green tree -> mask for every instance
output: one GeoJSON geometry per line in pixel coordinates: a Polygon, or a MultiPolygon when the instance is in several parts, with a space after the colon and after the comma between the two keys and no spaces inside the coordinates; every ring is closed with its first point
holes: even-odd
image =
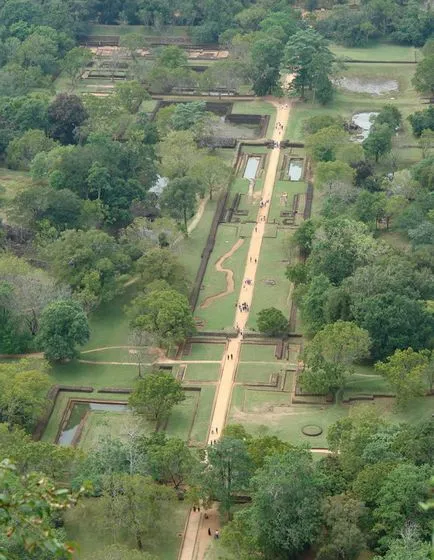
{"type": "Polygon", "coordinates": [[[130,259],[111,236],[105,232],[93,229],[87,231],[77,230],[67,230],[54,242],[47,247],[47,251],[53,266],[53,270],[59,280],[70,285],[86,308],[91,308],[97,305],[102,301],[110,301],[120,289],[122,274],[128,273],[130,266],[130,259]]]}
{"type": "Polygon", "coordinates": [[[424,375],[428,362],[428,358],[425,352],[415,352],[411,347],[404,350],[397,350],[383,362],[377,362],[375,367],[378,372],[384,375],[396,392],[397,402],[398,406],[403,406],[412,398],[418,396],[423,395],[425,391],[425,382],[424,375]]]}
{"type": "Polygon", "coordinates": [[[56,143],[50,138],[48,138],[44,132],[40,130],[28,130],[20,137],[16,138],[9,143],[6,153],[7,159],[6,161],[9,168],[21,170],[29,170],[31,162],[36,155],[41,152],[48,152],[55,147],[56,143]]]}
{"type": "Polygon", "coordinates": [[[434,97],[434,54],[430,53],[430,54],[426,56],[417,64],[416,69],[412,82],[416,90],[421,94],[429,97],[431,101],[434,97]]]}
{"type": "Polygon", "coordinates": [[[37,366],[26,359],[18,362],[0,364],[0,421],[7,423],[9,427],[18,426],[23,428],[29,432],[33,429],[36,422],[44,410],[47,404],[46,394],[50,384],[50,379],[46,372],[46,368],[45,364],[37,366]]]}
{"type": "Polygon", "coordinates": [[[377,556],[372,560],[407,560],[410,558],[413,560],[428,560],[432,558],[431,553],[431,548],[429,543],[422,541],[419,536],[416,527],[409,526],[403,531],[400,537],[390,541],[388,550],[384,556],[377,556]]]}
{"type": "Polygon", "coordinates": [[[171,69],[179,68],[187,65],[188,61],[187,56],[184,50],[179,47],[175,46],[165,46],[160,52],[156,60],[156,65],[171,69]]]}
{"type": "Polygon", "coordinates": [[[263,309],[258,313],[257,322],[259,331],[266,334],[270,336],[281,336],[287,333],[288,329],[288,320],[281,311],[273,307],[269,308],[263,309]]]}
{"type": "Polygon", "coordinates": [[[235,494],[248,490],[252,467],[251,461],[244,441],[228,437],[224,437],[212,446],[208,447],[207,453],[208,457],[208,466],[203,473],[201,483],[204,492],[208,495],[218,500],[222,511],[229,520],[231,512],[235,499],[235,494]]]}
{"type": "Polygon", "coordinates": [[[165,139],[160,143],[159,148],[161,159],[161,174],[169,179],[180,178],[190,174],[193,167],[196,163],[200,153],[197,148],[192,131],[172,131],[167,134],[165,139]]]}
{"type": "Polygon", "coordinates": [[[325,274],[320,274],[313,277],[306,292],[302,295],[300,304],[303,323],[308,333],[314,334],[318,331],[327,323],[326,316],[326,306],[328,298],[328,292],[331,288],[333,286],[325,274]]]}
{"type": "Polygon", "coordinates": [[[272,436],[266,435],[264,436],[256,437],[252,438],[252,437],[247,438],[247,447],[249,455],[253,462],[255,469],[256,470],[263,467],[268,456],[276,454],[282,454],[292,448],[292,445],[279,439],[277,436],[272,436]]]}
{"type": "Polygon", "coordinates": [[[186,279],[187,275],[185,268],[177,256],[170,249],[166,248],[155,247],[146,252],[136,263],[136,269],[140,275],[140,283],[145,289],[148,285],[157,280],[163,280],[167,282],[169,286],[183,293],[188,293],[188,284],[186,279]]]}
{"type": "Polygon", "coordinates": [[[217,157],[213,156],[204,156],[199,159],[191,171],[191,176],[196,180],[199,185],[207,190],[210,200],[212,200],[214,194],[219,192],[228,186],[229,180],[232,170],[217,157]]]}
{"type": "Polygon", "coordinates": [[[143,85],[136,81],[123,81],[115,84],[115,96],[122,108],[131,114],[136,114],[144,100],[151,97],[144,88],[143,85]]]}
{"type": "Polygon", "coordinates": [[[193,481],[193,475],[197,466],[196,461],[186,443],[182,440],[178,438],[165,438],[163,445],[157,445],[151,446],[147,454],[147,458],[149,462],[153,476],[157,481],[172,484],[174,489],[178,489],[189,478],[193,481]]]}
{"type": "Polygon", "coordinates": [[[434,147],[434,130],[427,129],[423,130],[418,143],[420,148],[422,152],[422,156],[424,159],[429,157],[433,155],[434,147]]]}
{"type": "MultiPolygon", "coordinates": [[[[52,524],[52,516],[56,512],[68,509],[76,503],[76,497],[67,490],[58,488],[48,479],[37,473],[32,472],[24,476],[19,476],[13,464],[5,458],[0,464],[0,485],[2,489],[0,496],[0,506],[2,514],[0,518],[0,529],[9,539],[12,535],[29,552],[37,552],[41,554],[48,552],[60,555],[62,551],[69,557],[73,549],[68,545],[59,541],[52,524]]],[[[9,553],[3,547],[0,540],[0,556],[5,560],[9,558],[2,552],[9,553]]]]}
{"type": "Polygon", "coordinates": [[[308,354],[320,355],[325,360],[330,363],[337,364],[341,364],[347,367],[369,356],[370,341],[368,332],[362,329],[352,322],[340,321],[327,325],[320,331],[315,336],[308,346],[308,354]]]}
{"type": "Polygon", "coordinates": [[[315,181],[318,187],[321,189],[327,188],[330,194],[334,186],[342,183],[347,184],[351,184],[354,178],[355,172],[348,164],[341,161],[328,161],[326,162],[319,162],[316,168],[315,175],[315,181]]]}
{"type": "Polygon", "coordinates": [[[342,560],[355,560],[366,546],[364,535],[358,525],[361,518],[364,512],[362,503],[344,494],[342,495],[332,496],[327,498],[323,506],[323,513],[326,530],[325,538],[325,542],[318,551],[316,558],[318,560],[334,560],[338,558],[342,560]]]}
{"type": "Polygon", "coordinates": [[[84,122],[87,117],[87,113],[85,109],[82,101],[77,95],[62,93],[57,95],[48,108],[48,115],[51,135],[54,139],[58,140],[63,144],[74,144],[77,140],[76,136],[77,128],[84,122]]]}
{"type": "Polygon", "coordinates": [[[380,157],[391,151],[392,145],[392,130],[388,123],[381,124],[372,126],[369,135],[363,142],[363,148],[367,156],[375,159],[377,163],[380,157]]]}
{"type": "Polygon", "coordinates": [[[103,495],[99,500],[102,514],[99,518],[99,523],[103,529],[118,537],[122,534],[127,535],[134,540],[138,550],[157,549],[163,539],[168,517],[171,511],[174,494],[172,490],[156,483],[149,477],[145,477],[138,475],[115,474],[106,478],[103,489],[103,495]]]}
{"type": "Polygon", "coordinates": [[[321,35],[311,28],[299,30],[290,37],[286,45],[283,58],[283,65],[289,72],[295,76],[291,86],[295,91],[299,92],[303,99],[305,95],[306,88],[313,89],[315,86],[315,82],[318,77],[318,61],[320,56],[321,62],[321,75],[327,76],[331,73],[334,60],[334,56],[328,48],[325,40],[321,35]]]}
{"type": "Polygon", "coordinates": [[[132,328],[138,328],[150,333],[158,337],[160,343],[167,348],[174,344],[178,344],[194,333],[195,329],[192,312],[186,296],[173,289],[169,289],[164,287],[157,287],[157,288],[135,298],[130,307],[130,324],[132,328]]]}
{"type": "Polygon", "coordinates": [[[428,465],[416,466],[405,462],[396,466],[386,477],[379,491],[376,501],[376,507],[373,512],[373,516],[375,523],[373,530],[380,538],[380,544],[384,546],[391,542],[394,537],[398,537],[406,523],[415,523],[419,525],[423,538],[431,535],[431,521],[418,504],[427,498],[429,487],[429,481],[433,469],[428,465]]]}
{"type": "Polygon", "coordinates": [[[420,137],[423,131],[427,129],[434,130],[434,107],[430,105],[427,109],[413,113],[414,114],[409,115],[408,120],[409,120],[413,130],[413,134],[417,137],[420,137]]]}
{"type": "Polygon", "coordinates": [[[129,404],[134,411],[145,416],[158,424],[164,419],[169,416],[173,406],[185,400],[185,394],[180,383],[171,374],[159,372],[148,374],[144,379],[139,380],[129,398],[129,404]]]}
{"type": "Polygon", "coordinates": [[[335,161],[337,151],[344,145],[345,145],[348,139],[348,135],[341,126],[334,125],[322,129],[310,135],[306,138],[306,148],[314,161],[322,162],[335,161]]]}
{"type": "Polygon", "coordinates": [[[271,455],[266,459],[264,467],[258,470],[252,481],[252,504],[248,509],[247,513],[253,541],[257,543],[258,550],[268,558],[282,558],[297,554],[314,541],[320,529],[321,515],[319,515],[321,498],[321,487],[319,479],[315,472],[310,452],[304,450],[294,449],[282,454],[271,455]]]}
{"type": "Polygon", "coordinates": [[[67,52],[62,62],[62,68],[64,73],[69,77],[72,87],[75,87],[87,66],[93,61],[93,55],[89,48],[82,47],[75,47],[67,52]]]}
{"type": "Polygon", "coordinates": [[[184,231],[187,235],[188,227],[188,219],[192,217],[195,210],[197,199],[197,194],[200,189],[196,180],[190,177],[184,176],[185,177],[172,179],[164,190],[162,197],[162,201],[163,207],[167,208],[171,216],[175,219],[182,222],[184,231]]]}
{"type": "Polygon", "coordinates": [[[40,322],[40,327],[37,340],[39,345],[43,349],[46,359],[50,361],[62,361],[75,358],[79,353],[76,347],[85,344],[88,340],[90,336],[90,331],[87,317],[79,303],[72,300],[60,300],[50,304],[43,310],[40,322]]]}

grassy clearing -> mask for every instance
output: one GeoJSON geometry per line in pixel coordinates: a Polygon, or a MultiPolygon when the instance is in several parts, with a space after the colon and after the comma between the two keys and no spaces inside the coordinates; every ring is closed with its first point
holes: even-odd
{"type": "MultiPolygon", "coordinates": [[[[126,348],[111,348],[99,351],[85,352],[80,355],[80,359],[82,360],[98,362],[110,362],[133,363],[137,362],[137,358],[126,348]]],[[[142,362],[147,363],[151,363],[155,360],[156,354],[150,348],[149,350],[144,348],[142,351],[143,355],[142,362]]]]}
{"type": "MultiPolygon", "coordinates": [[[[101,531],[98,521],[104,514],[100,509],[98,498],[84,498],[77,507],[67,511],[65,515],[65,527],[69,540],[78,543],[77,551],[73,560],[79,560],[114,542],[110,535],[101,531]]],[[[172,507],[170,521],[167,525],[167,532],[158,544],[158,550],[151,553],[161,560],[174,560],[177,556],[183,532],[189,509],[188,503],[175,500],[172,507]]],[[[120,539],[116,539],[116,543],[128,545],[133,549],[133,543],[120,539]]]]}
{"type": "Polygon", "coordinates": [[[237,227],[230,225],[221,225],[218,230],[214,250],[211,256],[204,279],[198,305],[195,311],[195,317],[203,321],[204,325],[207,330],[223,330],[232,325],[234,317],[234,310],[237,302],[244,271],[245,263],[249,245],[247,240],[236,250],[234,254],[223,262],[222,266],[233,271],[234,275],[234,291],[214,301],[207,307],[203,309],[199,306],[209,297],[224,292],[227,288],[226,276],[225,273],[216,271],[215,266],[216,262],[224,255],[229,252],[238,240],[237,233],[237,227]]]}
{"type": "Polygon", "coordinates": [[[188,364],[185,373],[184,380],[189,381],[218,381],[220,374],[220,364],[188,364]]]}
{"type": "Polygon", "coordinates": [[[266,383],[270,381],[270,376],[274,373],[278,373],[283,371],[284,367],[282,363],[260,364],[251,364],[239,363],[236,374],[236,383],[252,383],[259,382],[266,383]]]}
{"type": "Polygon", "coordinates": [[[421,56],[420,50],[413,47],[402,46],[380,43],[374,43],[369,46],[364,48],[350,48],[339,45],[331,45],[332,52],[338,57],[350,60],[357,60],[369,62],[379,61],[396,62],[414,62],[419,60],[421,56]]]}
{"type": "Polygon", "coordinates": [[[192,343],[190,351],[188,354],[183,354],[183,359],[188,360],[221,360],[222,356],[225,346],[224,344],[210,343],[192,343]]]}
{"type": "Polygon", "coordinates": [[[190,437],[190,444],[198,443],[202,444],[206,443],[213,406],[215,394],[215,386],[211,385],[201,387],[200,397],[190,437]]]}
{"type": "Polygon", "coordinates": [[[284,180],[282,181],[276,181],[273,192],[273,196],[271,201],[271,205],[269,213],[268,220],[270,222],[282,223],[283,218],[280,215],[281,211],[292,211],[294,195],[298,193],[306,193],[306,183],[299,181],[288,181],[284,180]],[[281,204],[280,200],[282,193],[287,193],[287,204],[281,204]]]}
{"type": "Polygon", "coordinates": [[[411,246],[409,240],[404,235],[399,232],[391,231],[381,231],[379,234],[379,239],[380,239],[395,249],[402,252],[411,252],[411,246]]]}
{"type": "Polygon", "coordinates": [[[131,387],[137,377],[137,367],[130,365],[85,364],[74,362],[65,364],[52,366],[51,375],[53,383],[57,383],[62,385],[89,386],[96,388],[106,387],[121,387],[126,388],[131,387]]]}
{"type": "Polygon", "coordinates": [[[248,344],[244,343],[241,348],[240,361],[243,362],[250,361],[269,362],[273,362],[277,361],[275,357],[275,345],[270,345],[248,344]]]}
{"type": "Polygon", "coordinates": [[[289,290],[290,284],[285,275],[285,262],[287,258],[284,248],[285,241],[287,238],[287,233],[279,230],[276,238],[264,238],[263,241],[255,281],[255,286],[252,304],[248,322],[248,327],[257,331],[257,315],[260,310],[270,307],[275,307],[279,309],[287,316],[289,312],[289,290]],[[274,285],[270,285],[267,281],[274,281],[274,285]]]}
{"type": "Polygon", "coordinates": [[[283,393],[249,390],[243,387],[235,387],[233,394],[229,419],[230,423],[241,423],[253,434],[261,434],[268,433],[295,444],[305,443],[313,447],[327,447],[327,433],[329,426],[339,419],[352,414],[356,407],[375,407],[380,417],[384,417],[388,421],[394,423],[408,422],[415,423],[430,417],[434,410],[434,401],[428,397],[422,397],[414,400],[405,410],[399,411],[395,409],[394,399],[390,398],[379,399],[368,403],[358,403],[350,405],[316,405],[300,404],[290,405],[288,395],[283,393]],[[311,424],[318,425],[323,429],[323,433],[316,437],[305,436],[301,431],[303,427],[311,424]]]}
{"type": "Polygon", "coordinates": [[[216,201],[214,200],[208,202],[204,211],[204,213],[199,223],[192,233],[190,234],[188,238],[182,238],[179,243],[176,244],[175,251],[178,255],[181,261],[186,268],[189,281],[193,282],[195,278],[200,262],[202,252],[207,240],[212,221],[215,213],[216,205],[216,201]]]}

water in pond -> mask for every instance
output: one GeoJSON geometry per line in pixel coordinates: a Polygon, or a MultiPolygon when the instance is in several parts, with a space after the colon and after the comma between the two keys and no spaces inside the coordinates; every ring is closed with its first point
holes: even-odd
{"type": "Polygon", "coordinates": [[[60,434],[57,443],[61,445],[70,445],[72,442],[75,434],[82,419],[88,411],[98,411],[121,412],[125,412],[128,408],[128,404],[110,403],[100,403],[88,402],[90,403],[77,402],[73,406],[71,414],[65,427],[60,434]]]}
{"type": "Polygon", "coordinates": [[[396,91],[399,89],[398,81],[379,78],[356,78],[343,77],[337,81],[338,86],[348,91],[359,93],[368,93],[374,95],[381,95],[389,92],[396,91]]]}
{"type": "Polygon", "coordinates": [[[260,161],[261,157],[249,157],[246,165],[244,173],[243,178],[247,178],[249,180],[255,179],[257,171],[260,161]]]}
{"type": "Polygon", "coordinates": [[[303,160],[299,159],[292,159],[289,164],[288,175],[290,180],[293,181],[298,181],[300,180],[302,176],[303,166],[303,160]]]}
{"type": "Polygon", "coordinates": [[[372,121],[378,114],[378,112],[362,112],[360,113],[354,114],[351,121],[363,130],[357,135],[356,139],[359,143],[366,139],[369,134],[370,129],[372,125],[372,121]]]}

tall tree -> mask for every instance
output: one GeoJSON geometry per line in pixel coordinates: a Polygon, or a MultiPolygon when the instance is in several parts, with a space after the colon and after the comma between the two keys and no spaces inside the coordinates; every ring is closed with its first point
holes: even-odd
{"type": "Polygon", "coordinates": [[[45,363],[36,365],[27,360],[22,360],[18,362],[0,364],[0,422],[6,422],[10,427],[19,426],[30,432],[47,405],[46,392],[50,385],[50,381],[45,363]]]}
{"type": "Polygon", "coordinates": [[[334,60],[334,56],[328,48],[325,40],[321,35],[311,28],[300,30],[290,37],[286,45],[283,60],[283,65],[294,77],[291,86],[296,91],[300,93],[301,97],[305,98],[305,90],[314,88],[316,79],[318,76],[318,61],[320,56],[321,62],[321,72],[327,76],[331,73],[334,60]]]}
{"type": "Polygon", "coordinates": [[[319,515],[321,495],[321,483],[315,472],[311,456],[307,450],[294,449],[282,454],[272,455],[266,459],[264,467],[258,471],[252,480],[252,504],[249,508],[247,514],[250,524],[253,541],[257,543],[258,550],[267,558],[282,558],[297,554],[314,541],[320,529],[321,516],[319,515]]]}
{"type": "Polygon", "coordinates": [[[143,414],[149,419],[157,423],[156,425],[169,416],[173,406],[185,400],[185,395],[181,385],[171,374],[159,372],[148,374],[144,379],[139,380],[129,398],[129,404],[136,413],[143,414]]]}
{"type": "Polygon", "coordinates": [[[75,47],[67,52],[62,62],[62,68],[64,73],[69,77],[72,87],[75,87],[77,83],[80,79],[86,67],[90,64],[93,59],[93,55],[90,50],[84,47],[75,47]]]}
{"type": "Polygon", "coordinates": [[[432,102],[434,98],[434,53],[431,53],[426,56],[417,64],[416,71],[412,80],[416,90],[423,95],[428,96],[432,102]]]}
{"type": "Polygon", "coordinates": [[[79,353],[76,347],[85,344],[88,340],[90,336],[90,331],[88,321],[86,315],[78,302],[71,300],[59,300],[48,305],[42,312],[40,323],[40,327],[37,340],[42,349],[47,360],[52,361],[62,361],[76,357],[79,353]]]}
{"type": "Polygon", "coordinates": [[[288,320],[281,311],[276,308],[272,307],[270,308],[263,309],[258,313],[257,322],[259,331],[266,334],[270,336],[281,336],[287,333],[288,329],[288,320]]]}
{"type": "Polygon", "coordinates": [[[427,352],[415,352],[411,347],[404,350],[397,350],[383,362],[377,362],[375,367],[378,372],[385,376],[395,390],[397,399],[397,404],[401,406],[405,405],[412,397],[424,395],[425,389],[425,373],[428,363],[427,352]]]}
{"type": "Polygon", "coordinates": [[[87,113],[85,109],[82,101],[78,96],[71,94],[61,93],[53,100],[48,109],[48,115],[50,126],[50,131],[53,138],[60,141],[63,144],[73,144],[77,142],[76,130],[84,122],[87,117],[87,113]]]}
{"type": "Polygon", "coordinates": [[[218,193],[226,187],[228,186],[229,179],[231,172],[230,168],[217,157],[213,156],[205,156],[200,158],[194,166],[191,172],[191,176],[196,179],[198,184],[205,188],[208,192],[210,200],[212,200],[214,194],[218,193]]]}
{"type": "Polygon", "coordinates": [[[203,474],[202,485],[205,493],[210,496],[218,499],[221,508],[224,513],[229,519],[234,502],[235,495],[240,492],[247,491],[252,470],[252,464],[245,443],[240,440],[228,437],[224,437],[216,443],[208,448],[208,465],[203,474]]]}
{"type": "Polygon", "coordinates": [[[130,310],[131,327],[141,329],[154,335],[164,347],[169,348],[174,344],[178,344],[194,333],[195,329],[192,312],[186,296],[173,289],[159,286],[147,293],[137,296],[132,302],[130,310]]]}
{"type": "Polygon", "coordinates": [[[162,203],[165,208],[167,208],[171,216],[179,221],[182,221],[184,234],[187,234],[188,228],[188,220],[194,213],[196,205],[197,194],[200,189],[196,180],[190,177],[185,176],[181,178],[176,178],[169,182],[163,193],[162,199],[162,203]]]}
{"type": "Polygon", "coordinates": [[[137,475],[116,474],[106,478],[100,503],[101,511],[99,522],[103,529],[109,530],[112,535],[126,534],[134,541],[138,550],[157,549],[163,538],[168,516],[171,510],[174,494],[172,490],[156,483],[149,477],[137,475]]]}
{"type": "Polygon", "coordinates": [[[367,156],[374,158],[376,163],[377,163],[380,157],[391,151],[392,145],[392,130],[388,123],[384,123],[372,126],[368,136],[363,143],[363,148],[367,156]]]}

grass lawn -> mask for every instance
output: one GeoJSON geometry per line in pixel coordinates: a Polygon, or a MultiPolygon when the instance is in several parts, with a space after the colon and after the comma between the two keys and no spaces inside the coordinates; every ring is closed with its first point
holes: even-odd
{"type": "MultiPolygon", "coordinates": [[[[137,362],[137,358],[132,354],[131,354],[127,348],[114,348],[98,351],[85,352],[80,355],[80,359],[98,362],[110,362],[133,363],[137,362]]],[[[146,363],[152,363],[155,359],[156,355],[150,351],[148,353],[146,349],[142,349],[143,354],[142,361],[146,363]]]]}
{"type": "Polygon", "coordinates": [[[188,238],[181,238],[174,248],[184,266],[187,268],[188,278],[192,283],[196,276],[199,265],[202,252],[207,240],[213,218],[215,213],[216,205],[216,201],[214,200],[207,203],[202,217],[197,226],[189,236],[188,238]]]}
{"type": "MultiPolygon", "coordinates": [[[[100,529],[96,519],[104,514],[99,507],[98,498],[85,498],[74,508],[65,512],[65,528],[69,539],[77,544],[77,550],[73,560],[79,560],[113,543],[111,536],[100,529]]],[[[189,509],[188,503],[175,500],[172,505],[170,520],[167,524],[167,532],[160,541],[156,550],[149,549],[160,560],[173,560],[177,558],[178,550],[180,546],[183,532],[189,509]]],[[[115,542],[121,544],[130,545],[133,549],[133,543],[117,538],[115,542]]]]}
{"type": "Polygon", "coordinates": [[[421,56],[420,50],[413,47],[402,46],[380,43],[373,43],[369,46],[364,48],[350,48],[339,45],[331,45],[331,50],[336,56],[350,60],[357,60],[369,62],[372,61],[401,62],[414,62],[419,60],[421,56]]]}
{"type": "Polygon", "coordinates": [[[254,100],[256,101],[238,101],[233,104],[232,114],[245,114],[270,115],[270,119],[269,124],[267,131],[267,138],[272,136],[275,124],[276,113],[276,109],[271,103],[264,101],[254,100]]]}
{"type": "Polygon", "coordinates": [[[253,434],[266,434],[275,435],[283,440],[296,444],[306,443],[313,447],[327,447],[327,428],[339,419],[352,413],[356,407],[375,407],[380,417],[384,417],[388,422],[399,423],[404,422],[415,423],[428,418],[434,413],[434,400],[430,397],[422,397],[413,400],[405,410],[396,410],[394,398],[378,398],[367,403],[356,403],[349,405],[332,404],[334,405],[289,404],[289,394],[276,392],[252,390],[239,386],[233,392],[228,423],[241,423],[253,434]],[[303,427],[310,424],[319,425],[323,430],[322,435],[315,437],[305,436],[301,431],[303,427]]]}
{"type": "Polygon", "coordinates": [[[222,266],[233,271],[235,288],[233,292],[217,299],[204,309],[199,306],[209,297],[224,292],[227,288],[226,277],[225,273],[215,271],[215,263],[224,255],[238,242],[237,227],[229,225],[222,225],[218,228],[214,250],[211,255],[204,279],[198,305],[195,310],[195,317],[203,321],[206,330],[222,330],[231,326],[233,322],[235,305],[238,300],[249,244],[248,239],[228,258],[223,262],[222,266]]]}
{"type": "Polygon", "coordinates": [[[267,362],[276,362],[275,353],[275,345],[265,345],[251,344],[243,343],[241,349],[240,362],[252,361],[267,362]]]}
{"type": "Polygon", "coordinates": [[[270,379],[271,374],[282,372],[284,369],[284,364],[280,363],[254,364],[247,364],[242,362],[238,365],[235,382],[240,383],[253,383],[257,382],[268,383],[270,379]]]}
{"type": "Polygon", "coordinates": [[[287,233],[279,229],[277,237],[263,238],[261,251],[255,281],[255,286],[251,310],[248,321],[248,328],[257,330],[257,325],[256,321],[258,312],[265,308],[272,307],[279,309],[288,317],[290,303],[289,298],[289,292],[290,284],[285,276],[285,272],[287,256],[284,249],[284,244],[287,239],[287,233]],[[270,285],[267,281],[275,281],[275,285],[270,285]]]}
{"type": "Polygon", "coordinates": [[[388,231],[384,230],[379,233],[379,239],[380,239],[395,249],[401,252],[411,252],[411,245],[409,241],[404,234],[397,231],[388,231]]]}
{"type": "MultiPolygon", "coordinates": [[[[184,380],[189,381],[218,381],[220,374],[220,364],[188,364],[185,373],[184,380]]],[[[220,359],[222,356],[220,354],[220,359]]]]}
{"type": "Polygon", "coordinates": [[[90,386],[95,388],[108,387],[120,387],[127,388],[132,386],[137,377],[137,367],[130,365],[85,364],[74,362],[52,366],[51,375],[53,382],[63,385],[90,386]]]}
{"type": "Polygon", "coordinates": [[[186,360],[221,360],[225,346],[224,344],[212,343],[192,343],[189,354],[183,354],[182,358],[186,360]]]}
{"type": "MultiPolygon", "coordinates": [[[[215,394],[215,385],[207,385],[201,387],[200,396],[194,419],[194,421],[190,435],[190,444],[194,444],[197,443],[202,444],[206,443],[206,439],[208,434],[208,430],[211,418],[215,394]]],[[[171,426],[169,425],[174,422],[173,412],[169,422],[168,430],[171,426]]],[[[172,431],[168,431],[168,435],[175,435],[172,431]]]]}

